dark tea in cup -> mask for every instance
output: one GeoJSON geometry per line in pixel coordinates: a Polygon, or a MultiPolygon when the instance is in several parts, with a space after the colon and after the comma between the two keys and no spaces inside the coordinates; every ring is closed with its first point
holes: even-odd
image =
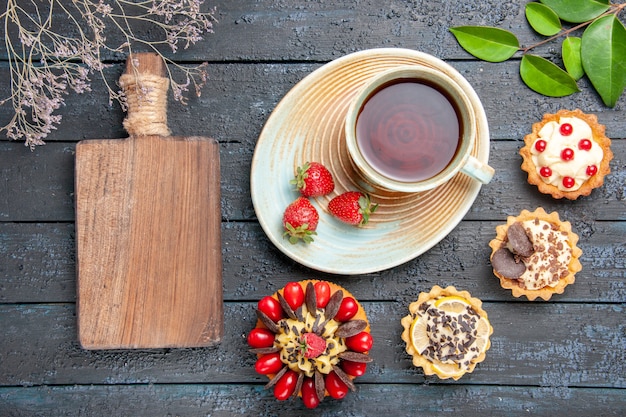
{"type": "Polygon", "coordinates": [[[432,57],[433,67],[418,65],[400,66],[382,72],[372,77],[357,94],[348,109],[345,125],[345,138],[348,152],[354,164],[367,182],[360,185],[367,189],[376,188],[401,192],[421,192],[440,186],[461,172],[484,184],[490,181],[494,173],[494,169],[472,155],[477,135],[476,114],[474,110],[477,98],[470,98],[466,90],[471,88],[458,72],[444,62],[432,57]]]}
{"type": "Polygon", "coordinates": [[[417,79],[400,79],[383,85],[367,98],[357,117],[356,128],[356,138],[358,146],[363,156],[372,167],[388,178],[404,182],[421,181],[432,177],[444,170],[456,154],[463,129],[456,106],[449,96],[434,85],[417,79]]]}

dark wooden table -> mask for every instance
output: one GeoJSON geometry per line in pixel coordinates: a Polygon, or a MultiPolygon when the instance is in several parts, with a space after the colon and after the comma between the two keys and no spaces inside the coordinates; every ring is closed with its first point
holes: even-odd
{"type": "MultiPolygon", "coordinates": [[[[525,46],[539,40],[524,20],[524,1],[481,0],[421,1],[382,0],[352,1],[273,1],[215,0],[219,22],[204,42],[173,56],[182,63],[209,61],[210,80],[201,97],[191,99],[188,106],[169,104],[169,125],[176,134],[212,136],[219,140],[222,167],[223,273],[226,330],[222,343],[214,348],[105,351],[83,351],[77,340],[75,303],[76,289],[73,183],[74,149],[79,139],[124,137],[121,108],[110,107],[102,84],[94,81],[91,94],[67,96],[62,125],[48,136],[46,145],[31,151],[22,144],[0,137],[0,416],[111,415],[115,416],[252,415],[296,416],[301,415],[508,415],[626,416],[626,100],[623,96],[612,110],[604,106],[585,78],[579,82],[583,92],[561,99],[543,97],[524,87],[518,75],[519,59],[496,65],[475,60],[460,48],[447,28],[464,24],[494,25],[516,32],[525,46]],[[473,86],[484,104],[491,131],[490,161],[497,172],[491,184],[484,186],[465,219],[444,239],[420,257],[388,270],[359,276],[330,275],[300,266],[274,247],[257,222],[250,196],[250,167],[257,138],[276,104],[295,84],[317,68],[348,53],[375,47],[398,47],[419,50],[440,57],[459,70],[473,86]],[[291,281],[308,278],[326,279],[342,285],[361,300],[371,321],[375,344],[367,374],[358,379],[357,390],[341,401],[325,400],[316,411],[307,411],[299,401],[278,402],[263,387],[267,380],[253,371],[255,357],[248,352],[245,336],[255,323],[255,302],[291,281]],[[516,299],[500,287],[490,268],[488,243],[507,216],[540,206],[559,213],[579,233],[583,267],[574,284],[548,302],[516,299]],[[486,360],[456,383],[426,376],[412,365],[401,338],[400,318],[406,314],[408,304],[434,285],[453,285],[483,300],[495,330],[486,360]],[[519,149],[533,122],[562,108],[578,108],[597,115],[607,129],[615,156],[605,186],[576,201],[559,201],[540,194],[520,169],[519,149]]],[[[0,89],[5,97],[9,90],[6,51],[0,49],[0,89]]],[[[112,81],[122,72],[124,62],[119,56],[106,71],[112,81]]],[[[555,44],[539,47],[536,53],[553,57],[555,44]]],[[[9,120],[10,107],[0,107],[0,121],[9,120]]]]}

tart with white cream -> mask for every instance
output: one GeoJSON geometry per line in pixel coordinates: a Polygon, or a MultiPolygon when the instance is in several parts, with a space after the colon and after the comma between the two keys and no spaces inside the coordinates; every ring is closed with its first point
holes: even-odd
{"type": "Polygon", "coordinates": [[[423,369],[425,375],[436,375],[442,379],[450,378],[457,380],[467,373],[472,373],[477,364],[485,359],[487,350],[491,347],[490,339],[493,329],[479,299],[473,297],[466,291],[458,291],[453,285],[445,289],[435,285],[429,293],[422,292],[416,301],[409,305],[409,314],[401,319],[404,330],[401,337],[406,344],[406,351],[412,356],[414,365],[423,369]]]}
{"type": "Polygon", "coordinates": [[[515,297],[525,296],[532,301],[539,297],[547,301],[554,293],[561,294],[567,285],[574,283],[576,273],[582,269],[579,259],[583,251],[577,247],[578,235],[573,233],[570,222],[560,220],[557,212],[547,214],[543,208],[538,208],[533,212],[523,210],[518,217],[509,216],[505,225],[496,226],[496,236],[490,243],[492,253],[490,257],[494,274],[498,277],[503,288],[510,289],[515,297]]]}
{"type": "Polygon", "coordinates": [[[540,192],[551,195],[556,199],[565,198],[573,200],[581,196],[589,195],[593,189],[601,186],[610,170],[609,164],[613,156],[610,146],[611,142],[605,135],[605,127],[597,122],[597,117],[578,110],[561,110],[554,114],[546,114],[541,122],[533,124],[532,133],[524,137],[525,145],[519,150],[523,160],[521,168],[528,173],[528,182],[537,186],[540,192]]]}

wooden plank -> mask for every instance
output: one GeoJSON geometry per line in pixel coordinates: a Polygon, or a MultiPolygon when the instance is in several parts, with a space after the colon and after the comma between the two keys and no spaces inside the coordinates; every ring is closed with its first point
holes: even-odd
{"type": "Polygon", "coordinates": [[[566,414],[571,417],[606,416],[623,416],[626,411],[622,389],[608,389],[533,387],[507,387],[488,385],[465,386],[461,385],[449,386],[402,384],[358,384],[356,392],[350,393],[342,400],[325,399],[316,410],[307,410],[299,399],[280,402],[274,399],[271,393],[258,385],[238,385],[201,383],[192,385],[151,384],[147,385],[63,386],[49,386],[24,388],[8,387],[0,388],[0,414],[7,416],[49,415],[53,409],[56,416],[97,415],[209,415],[214,417],[238,415],[257,415],[283,417],[310,415],[406,415],[408,402],[411,409],[410,414],[425,417],[453,416],[480,417],[487,415],[528,416],[553,416],[566,414]],[[399,400],[390,402],[389,397],[399,400]]]}
{"type": "MultiPolygon", "coordinates": [[[[289,281],[318,277],[346,285],[361,300],[396,300],[401,297],[409,301],[417,288],[429,288],[435,285],[460,285],[481,299],[495,301],[519,301],[499,286],[499,282],[494,276],[489,262],[490,250],[487,243],[494,237],[495,226],[500,222],[477,222],[463,221],[454,231],[429,251],[417,258],[390,270],[372,274],[346,277],[320,273],[299,265],[284,255],[267,239],[253,239],[254,229],[247,224],[227,224],[224,230],[225,272],[231,279],[225,280],[225,293],[229,299],[259,299],[271,289],[281,288],[289,281]],[[244,246],[237,244],[244,241],[249,243],[244,246]]],[[[577,281],[561,295],[556,296],[551,300],[559,302],[624,302],[626,298],[626,286],[623,281],[626,262],[626,244],[623,237],[626,233],[626,222],[612,223],[598,222],[591,225],[574,221],[575,231],[578,223],[587,230],[580,230],[583,270],[577,274],[577,281]]]]}
{"type": "MultiPolygon", "coordinates": [[[[417,298],[418,291],[427,289],[423,284],[416,283],[414,290],[393,302],[363,302],[371,326],[374,344],[370,354],[375,361],[368,365],[368,372],[357,381],[364,384],[391,384],[395,383],[445,385],[507,385],[545,387],[571,387],[626,388],[626,323],[623,319],[624,308],[622,304],[536,303],[483,303],[494,329],[491,347],[484,362],[478,365],[474,373],[465,376],[457,383],[424,376],[422,371],[413,366],[401,339],[400,319],[408,313],[408,303],[417,298]]],[[[255,356],[248,351],[246,335],[256,323],[255,302],[225,303],[225,334],[221,344],[213,348],[103,351],[87,351],[80,348],[76,336],[75,306],[68,304],[0,305],[0,332],[3,336],[3,348],[0,352],[0,385],[26,385],[161,383],[205,383],[208,377],[212,383],[266,383],[266,378],[254,372],[255,356]]]]}
{"type": "Polygon", "coordinates": [[[75,231],[74,224],[66,223],[0,223],[0,303],[33,302],[74,302],[76,298],[76,278],[75,231]]]}
{"type": "Polygon", "coordinates": [[[0,184],[0,221],[34,221],[38,219],[44,221],[62,221],[74,217],[73,193],[74,183],[74,144],[56,144],[39,148],[32,152],[21,143],[15,142],[0,142],[0,166],[2,170],[2,180],[0,184]]]}
{"type": "MultiPolygon", "coordinates": [[[[468,2],[464,0],[449,0],[443,3],[396,2],[392,0],[368,0],[357,3],[347,0],[328,2],[298,2],[278,3],[267,0],[251,2],[244,0],[216,0],[204,6],[205,10],[215,7],[218,23],[214,23],[214,33],[205,35],[205,39],[189,49],[179,47],[177,53],[169,55],[184,61],[195,60],[272,60],[281,59],[321,61],[356,50],[384,46],[415,47],[447,59],[471,59],[470,55],[464,52],[448,31],[450,27],[462,25],[483,25],[498,26],[515,32],[522,45],[530,45],[543,39],[532,31],[525,21],[523,4],[520,0],[505,2],[468,2]]],[[[126,41],[112,26],[107,26],[107,40],[111,46],[116,47],[126,41]]],[[[71,23],[62,14],[56,12],[52,28],[67,28],[71,23]]],[[[149,32],[149,27],[140,24],[132,27],[136,32],[142,34],[149,32]]],[[[116,59],[120,56],[103,50],[103,59],[116,59]]],[[[548,45],[537,49],[534,53],[549,55],[548,45]]],[[[6,52],[2,51],[2,57],[6,57],[6,52]]]]}
{"type": "MultiPolygon", "coordinates": [[[[526,174],[520,169],[521,159],[518,152],[522,142],[515,141],[491,141],[490,160],[496,171],[493,181],[482,188],[477,199],[465,218],[469,220],[491,220],[504,219],[509,215],[515,215],[523,208],[542,206],[547,210],[560,212],[571,221],[578,219],[586,223],[598,221],[626,220],[626,162],[626,140],[614,140],[612,146],[615,156],[611,166],[612,172],[606,179],[604,186],[596,190],[588,197],[580,198],[574,202],[560,201],[539,193],[535,187],[528,184],[526,174]]],[[[73,160],[74,144],[50,142],[32,152],[15,142],[0,142],[0,162],[5,180],[0,183],[0,221],[22,222],[27,221],[61,221],[70,222],[74,220],[73,172],[74,164],[73,160]]],[[[249,193],[250,187],[249,170],[253,149],[247,149],[238,142],[220,143],[222,217],[228,221],[248,221],[254,219],[255,215],[249,193]]]]}
{"type": "MultiPolygon", "coordinates": [[[[283,63],[211,63],[208,68],[208,83],[202,91],[202,97],[190,96],[188,107],[170,101],[169,106],[171,116],[169,123],[172,130],[183,136],[212,136],[222,143],[236,141],[246,151],[251,152],[265,122],[276,105],[295,84],[324,63],[312,63],[287,62],[283,63]]],[[[519,62],[507,62],[498,64],[476,61],[449,61],[472,85],[481,99],[486,112],[492,139],[520,140],[531,131],[532,123],[541,119],[544,113],[554,113],[562,108],[569,109],[580,108],[586,112],[597,114],[600,122],[607,127],[607,134],[612,138],[626,138],[626,95],[622,95],[614,109],[607,109],[586,79],[579,81],[582,92],[563,98],[543,97],[527,88],[519,78],[519,62]]],[[[72,141],[94,138],[121,138],[126,136],[121,126],[123,113],[117,104],[109,106],[108,95],[101,80],[94,76],[92,83],[93,92],[81,95],[69,94],[65,99],[66,105],[57,112],[64,117],[57,129],[51,132],[45,141],[72,141]]],[[[0,91],[9,91],[10,85],[9,70],[6,63],[0,61],[0,91]]],[[[106,69],[105,74],[110,84],[114,86],[123,69],[120,63],[106,69]]],[[[2,126],[9,121],[12,113],[9,105],[0,106],[0,122],[2,126]]],[[[7,139],[3,133],[0,139],[7,139]]]]}
{"type": "MultiPolygon", "coordinates": [[[[388,271],[355,277],[340,277],[320,273],[296,264],[280,252],[265,236],[259,225],[253,222],[227,222],[222,225],[224,272],[223,292],[227,301],[259,299],[290,281],[317,277],[344,283],[362,300],[395,300],[399,297],[410,297],[416,286],[455,285],[461,281],[466,289],[485,300],[506,302],[514,300],[510,293],[501,289],[490,268],[488,242],[494,237],[496,222],[463,221],[448,237],[420,257],[388,271]]],[[[74,302],[76,293],[74,224],[0,223],[0,303],[74,302]]],[[[589,222],[584,218],[573,222],[574,228],[581,236],[583,270],[577,274],[577,281],[562,294],[552,299],[558,302],[625,302],[626,288],[623,281],[626,262],[626,222],[589,222]]]]}

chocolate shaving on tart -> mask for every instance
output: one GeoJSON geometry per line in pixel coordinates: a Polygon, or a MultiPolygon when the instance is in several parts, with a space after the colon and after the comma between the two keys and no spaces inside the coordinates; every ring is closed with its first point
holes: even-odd
{"type": "Polygon", "coordinates": [[[339,367],[335,365],[333,365],[333,370],[335,373],[339,378],[350,390],[354,392],[356,388],[354,384],[347,374],[339,367]]]}
{"type": "Polygon", "coordinates": [[[256,312],[257,316],[262,323],[271,331],[274,333],[278,333],[279,332],[279,328],[277,324],[270,318],[264,313],[260,310],[257,309],[256,312]]]}
{"type": "Polygon", "coordinates": [[[432,360],[436,360],[450,364],[457,364],[461,368],[465,362],[468,364],[477,357],[479,353],[478,349],[472,346],[476,339],[476,325],[477,321],[480,317],[469,305],[463,313],[448,313],[438,309],[433,305],[426,308],[425,315],[427,322],[427,333],[431,343],[420,354],[427,357],[432,360]]]}
{"type": "Polygon", "coordinates": [[[326,322],[332,319],[334,319],[341,306],[343,298],[343,291],[338,290],[331,296],[325,308],[325,314],[326,322]]]}
{"type": "Polygon", "coordinates": [[[301,306],[297,308],[295,312],[296,316],[296,319],[299,321],[304,321],[303,310],[302,306],[301,306]]]}
{"type": "Polygon", "coordinates": [[[313,282],[312,284],[310,281],[307,285],[305,295],[305,304],[307,308],[308,311],[314,316],[317,309],[317,302],[316,295],[313,282]]]}
{"type": "Polygon", "coordinates": [[[373,361],[373,359],[366,354],[350,351],[346,351],[341,353],[337,356],[341,359],[360,363],[368,363],[373,361]]]}
{"type": "Polygon", "coordinates": [[[324,398],[325,394],[325,383],[323,375],[318,371],[315,371],[314,376],[314,380],[316,393],[319,401],[321,402],[324,398]]]}
{"type": "Polygon", "coordinates": [[[293,319],[297,319],[297,315],[296,314],[291,307],[286,301],[283,296],[280,292],[276,293],[280,305],[289,318],[293,319]]]}
{"type": "Polygon", "coordinates": [[[319,315],[315,314],[315,319],[314,323],[312,327],[312,332],[318,335],[324,330],[324,326],[323,328],[321,321],[321,317],[319,315]]]}
{"type": "Polygon", "coordinates": [[[367,327],[367,323],[363,320],[352,320],[347,322],[346,322],[339,326],[335,333],[336,336],[343,338],[351,337],[363,331],[367,327]]]}
{"type": "Polygon", "coordinates": [[[288,366],[284,366],[278,373],[273,376],[270,380],[264,387],[266,389],[270,388],[276,384],[289,369],[289,367],[288,366]]]}
{"type": "Polygon", "coordinates": [[[281,348],[273,346],[275,347],[256,348],[252,349],[250,349],[250,352],[257,354],[266,354],[275,353],[281,350],[279,349],[281,348]]]}
{"type": "Polygon", "coordinates": [[[523,275],[526,270],[525,264],[517,259],[512,252],[505,248],[501,248],[494,252],[491,259],[492,267],[499,273],[505,277],[511,279],[517,279],[523,275]]]}
{"type": "Polygon", "coordinates": [[[292,399],[293,398],[297,397],[301,390],[304,379],[304,375],[305,374],[301,373],[299,374],[298,375],[298,380],[297,378],[295,389],[292,395],[292,399]]]}
{"type": "Polygon", "coordinates": [[[534,248],[533,243],[528,236],[524,227],[521,222],[515,222],[507,229],[508,246],[512,253],[519,255],[523,257],[527,257],[531,256],[534,252],[534,248]]]}

